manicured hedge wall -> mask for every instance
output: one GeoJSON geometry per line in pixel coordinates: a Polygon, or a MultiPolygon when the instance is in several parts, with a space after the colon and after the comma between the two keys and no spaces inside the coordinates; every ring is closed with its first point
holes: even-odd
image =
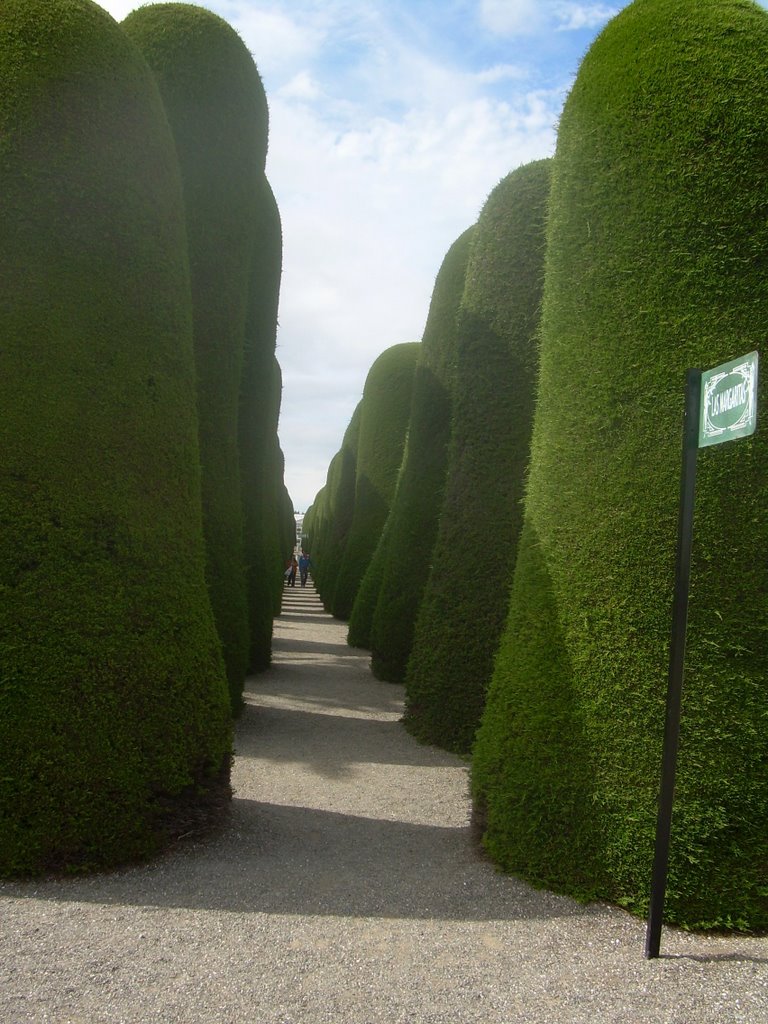
{"type": "MultiPolygon", "coordinates": [[[[565,891],[604,897],[645,913],[649,888],[663,727],[679,486],[684,371],[689,366],[708,368],[764,345],[768,330],[768,189],[768,13],[746,0],[637,0],[608,25],[585,58],[562,116],[555,160],[542,323],[541,377],[523,535],[505,636],[473,762],[474,791],[487,816],[486,846],[503,867],[565,891]]],[[[690,926],[768,927],[768,771],[768,672],[766,560],[768,553],[768,434],[760,427],[755,437],[700,451],[683,715],[666,913],[669,920],[690,926]]],[[[765,409],[765,373],[757,401],[765,409]]]]}
{"type": "Polygon", "coordinates": [[[0,9],[0,171],[4,208],[0,223],[0,762],[0,875],[109,866],[156,851],[175,833],[187,831],[229,795],[230,723],[224,669],[205,582],[189,280],[179,169],[160,96],[143,60],[113,20],[89,0],[5,0],[0,9]]]}
{"type": "Polygon", "coordinates": [[[267,668],[271,659],[272,626],[277,594],[281,593],[283,554],[278,525],[277,489],[282,479],[281,468],[276,457],[277,433],[281,396],[281,374],[274,355],[282,261],[282,235],[279,211],[267,178],[261,177],[258,196],[256,242],[253,255],[239,410],[239,446],[244,515],[244,547],[247,575],[250,647],[249,670],[258,671],[267,668]]]}
{"type": "Polygon", "coordinates": [[[322,502],[316,501],[318,507],[315,537],[312,543],[313,578],[325,608],[331,610],[339,570],[351,523],[354,506],[357,457],[362,409],[362,399],[356,406],[344,435],[341,448],[331,461],[325,487],[321,490],[322,502]]]}
{"type": "Polygon", "coordinates": [[[419,612],[406,681],[406,725],[416,736],[461,753],[468,753],[479,721],[507,608],[509,586],[522,520],[522,500],[533,413],[538,355],[536,335],[543,280],[545,216],[551,161],[533,162],[510,173],[491,193],[478,220],[467,265],[465,289],[458,316],[456,390],[446,488],[428,582],[419,612]]]}
{"type": "Polygon", "coordinates": [[[396,492],[381,543],[377,548],[355,602],[350,620],[349,643],[372,648],[372,670],[380,678],[402,683],[412,639],[413,626],[424,587],[442,498],[450,433],[452,392],[456,358],[455,350],[456,316],[463,289],[471,236],[474,228],[469,228],[450,246],[437,275],[416,367],[407,443],[396,492]]]}
{"type": "Polygon", "coordinates": [[[257,243],[258,203],[267,147],[267,107],[263,86],[251,55],[237,33],[221,18],[194,5],[169,3],[140,8],[123,21],[123,29],[140,48],[156,75],[175,140],[183,179],[192,284],[194,328],[208,586],[225,658],[233,709],[239,707],[250,648],[238,437],[238,417],[253,246],[257,243]]]}
{"type": "MultiPolygon", "coordinates": [[[[277,530],[276,537],[277,549],[273,556],[276,575],[273,584],[273,611],[276,616],[281,610],[284,583],[283,574],[287,560],[295,542],[295,522],[293,502],[284,481],[285,458],[276,433],[271,446],[271,471],[267,479],[274,481],[274,498],[277,520],[277,530]]],[[[273,397],[276,410],[280,403],[282,392],[282,373],[277,359],[273,361],[274,393],[273,397]]]]}
{"type": "Polygon", "coordinates": [[[317,512],[323,498],[324,488],[321,488],[313,503],[307,509],[304,515],[302,530],[302,546],[308,553],[311,549],[312,541],[314,537],[317,520],[317,512]]]}
{"type": "Polygon", "coordinates": [[[389,512],[402,459],[410,409],[414,371],[420,343],[405,343],[390,347],[375,360],[367,376],[363,393],[355,477],[355,492],[351,523],[338,573],[331,609],[334,616],[341,619],[349,618],[358,588],[374,552],[389,512]]]}

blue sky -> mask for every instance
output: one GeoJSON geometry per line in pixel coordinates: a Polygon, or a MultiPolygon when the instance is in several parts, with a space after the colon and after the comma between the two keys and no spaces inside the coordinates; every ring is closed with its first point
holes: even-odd
{"type": "MultiPolygon", "coordinates": [[[[597,33],[625,3],[566,0],[214,0],[201,4],[226,19],[245,40],[262,75],[270,108],[270,137],[267,173],[277,199],[283,223],[284,255],[277,350],[285,381],[279,434],[286,459],[286,482],[297,510],[305,511],[322,485],[374,359],[390,345],[421,339],[435,277],[449,245],[476,219],[488,194],[505,174],[528,161],[553,154],[558,116],[581,59],[597,33]]],[[[119,20],[139,4],[127,0],[108,0],[99,4],[119,20]]]]}

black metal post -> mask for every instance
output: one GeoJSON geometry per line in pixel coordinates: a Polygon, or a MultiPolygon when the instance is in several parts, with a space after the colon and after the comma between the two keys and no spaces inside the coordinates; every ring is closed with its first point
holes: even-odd
{"type": "Polygon", "coordinates": [[[666,712],[657,826],[645,951],[646,959],[656,958],[659,954],[668,866],[674,788],[680,725],[681,699],[684,669],[689,587],[700,407],[701,370],[690,369],[686,371],[685,411],[683,429],[682,464],[676,567],[672,619],[666,712]]]}

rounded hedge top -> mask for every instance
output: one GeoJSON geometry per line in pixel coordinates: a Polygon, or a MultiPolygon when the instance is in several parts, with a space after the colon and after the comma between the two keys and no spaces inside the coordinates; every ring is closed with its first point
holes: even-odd
{"type": "Polygon", "coordinates": [[[420,343],[404,343],[390,347],[376,359],[368,373],[363,392],[357,457],[353,516],[334,595],[333,614],[348,620],[358,587],[375,549],[389,511],[402,458],[408,422],[415,365],[420,343]]]}
{"type": "Polygon", "coordinates": [[[515,169],[496,186],[484,204],[475,229],[457,321],[457,370],[451,440],[444,497],[429,578],[419,613],[406,678],[407,727],[421,738],[464,754],[469,752],[480,717],[507,606],[508,591],[521,526],[525,471],[528,463],[538,360],[537,329],[543,283],[546,204],[550,185],[550,160],[540,160],[515,169]]]}
{"type": "Polygon", "coordinates": [[[182,176],[191,273],[195,355],[198,387],[198,407],[208,584],[228,673],[233,708],[238,708],[250,654],[238,429],[246,326],[255,247],[259,244],[260,204],[268,200],[263,187],[267,139],[267,106],[263,87],[254,61],[238,34],[222,19],[205,9],[185,4],[166,3],[139,8],[122,22],[123,30],[142,52],[157,80],[174,137],[182,176]]]}
{"type": "Polygon", "coordinates": [[[386,545],[377,550],[370,567],[372,584],[361,588],[350,621],[349,643],[372,647],[372,669],[378,677],[402,683],[412,642],[413,626],[426,580],[425,568],[433,546],[444,488],[456,366],[456,318],[464,287],[467,263],[474,230],[473,226],[462,233],[450,247],[437,274],[415,372],[407,442],[400,477],[387,524],[386,545]],[[422,554],[414,559],[415,548],[422,554]]]}
{"type": "Polygon", "coordinates": [[[253,165],[259,170],[264,171],[268,141],[268,110],[265,90],[252,56],[237,32],[223,19],[202,7],[180,3],[158,3],[139,8],[122,21],[123,28],[138,45],[157,76],[175,136],[181,162],[185,169],[185,184],[206,188],[210,171],[226,174],[228,165],[237,180],[240,167],[253,165]],[[193,161],[186,163],[187,149],[193,161]],[[222,168],[222,153],[228,157],[222,168]]]}

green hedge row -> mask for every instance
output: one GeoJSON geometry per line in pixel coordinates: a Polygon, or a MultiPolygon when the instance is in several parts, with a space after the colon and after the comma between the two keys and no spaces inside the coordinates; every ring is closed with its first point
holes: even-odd
{"type": "Polygon", "coordinates": [[[419,608],[406,680],[406,725],[416,736],[464,754],[469,754],[493,668],[493,658],[506,615],[509,587],[521,524],[525,469],[528,461],[538,359],[536,332],[543,280],[545,217],[551,161],[537,161],[511,172],[491,193],[477,222],[466,272],[466,283],[457,318],[457,369],[451,440],[443,505],[426,588],[419,608]]]}
{"type": "Polygon", "coordinates": [[[355,408],[344,436],[340,450],[333,458],[329,467],[326,484],[313,503],[312,514],[309,522],[305,521],[309,538],[313,569],[313,580],[326,609],[331,610],[339,569],[351,523],[354,504],[357,456],[362,408],[362,399],[355,408]]]}
{"type": "Polygon", "coordinates": [[[456,357],[456,315],[462,294],[473,227],[464,231],[447,252],[437,276],[415,372],[407,442],[396,493],[380,545],[368,570],[376,580],[370,587],[366,578],[356,601],[350,621],[349,643],[371,648],[373,673],[379,678],[402,683],[413,636],[413,625],[427,576],[445,479],[456,357]]]}
{"type": "MultiPolygon", "coordinates": [[[[262,182],[267,148],[267,102],[258,72],[246,45],[224,20],[199,6],[167,2],[137,9],[122,22],[125,33],[138,46],[156,77],[174,137],[183,183],[191,278],[205,538],[207,555],[206,575],[216,623],[223,649],[233,710],[240,707],[243,682],[251,657],[238,420],[246,345],[251,356],[262,341],[251,311],[266,291],[266,301],[272,306],[274,258],[254,250],[263,243],[259,228],[274,232],[272,225],[263,223],[270,198],[262,182]],[[273,261],[262,269],[257,265],[262,258],[273,261]],[[248,315],[251,335],[246,341],[248,315]]],[[[268,400],[268,375],[262,371],[249,400],[263,407],[268,400]]],[[[262,307],[255,316],[272,320],[273,310],[262,307]]],[[[266,363],[271,352],[265,351],[258,356],[266,363]]]]}
{"type": "Polygon", "coordinates": [[[360,405],[360,423],[355,472],[355,486],[351,520],[339,567],[330,610],[336,618],[349,619],[359,586],[374,552],[389,512],[402,459],[410,409],[414,372],[420,345],[416,343],[403,343],[387,349],[374,362],[367,376],[360,405]]]}
{"type": "Polygon", "coordinates": [[[221,19],[190,5],[164,4],[135,13],[121,27],[89,0],[7,0],[0,11],[0,172],[7,209],[0,224],[0,388],[3,406],[0,469],[0,875],[106,866],[149,854],[220,813],[228,798],[232,708],[237,709],[245,666],[261,667],[268,644],[267,619],[280,603],[280,550],[294,530],[276,432],[281,382],[273,353],[280,257],[279,216],[263,174],[266,145],[266,102],[254,63],[238,37],[221,19]],[[255,570],[260,556],[266,567],[247,598],[245,554],[255,570]]]}
{"type": "Polygon", "coordinates": [[[199,813],[228,796],[230,725],[225,673],[205,583],[190,291],[181,187],[174,146],[156,84],[136,49],[111,18],[88,0],[5,0],[0,11],[0,172],[5,208],[0,223],[0,402],[0,875],[103,866],[155,851],[199,813]]]}
{"type": "MultiPolygon", "coordinates": [[[[678,502],[684,373],[687,367],[710,368],[763,345],[768,331],[768,189],[768,14],[750,0],[636,0],[608,25],[585,57],[562,115],[553,170],[541,336],[541,368],[523,532],[505,633],[474,755],[472,788],[486,820],[485,844],[499,864],[544,885],[590,897],[608,898],[642,914],[647,908],[660,768],[678,502]]],[[[700,451],[685,685],[666,918],[689,927],[768,927],[768,731],[768,590],[765,579],[768,532],[768,435],[761,428],[752,438],[700,451]]],[[[757,401],[765,409],[765,373],[757,401]]]]}
{"type": "Polygon", "coordinates": [[[281,371],[275,355],[278,304],[282,266],[282,232],[279,211],[269,183],[262,175],[258,197],[256,240],[250,271],[249,300],[244,336],[244,352],[239,397],[238,424],[238,442],[244,518],[244,544],[250,648],[247,668],[251,671],[262,671],[270,665],[273,617],[279,611],[282,593],[282,571],[287,548],[281,536],[279,494],[283,471],[277,435],[282,389],[281,371]]]}

